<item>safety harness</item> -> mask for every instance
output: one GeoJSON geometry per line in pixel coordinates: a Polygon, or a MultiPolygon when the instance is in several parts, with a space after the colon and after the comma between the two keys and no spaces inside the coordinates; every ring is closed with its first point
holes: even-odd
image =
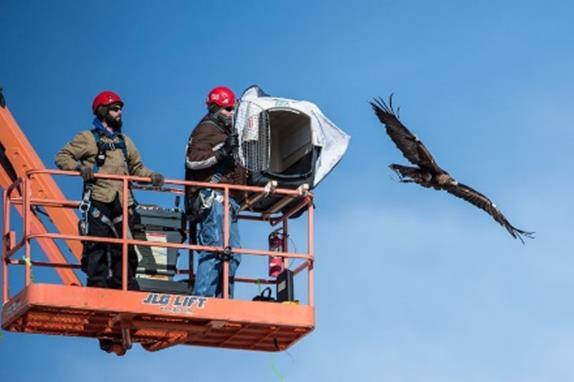
{"type": "MultiPolygon", "coordinates": [[[[115,135],[121,140],[118,142],[103,142],[101,139],[101,135],[104,130],[103,129],[100,122],[96,119],[94,122],[95,128],[90,130],[96,142],[98,151],[97,152],[93,167],[93,172],[97,173],[104,164],[107,156],[107,151],[122,150],[125,162],[128,168],[128,173],[131,173],[131,168],[128,160],[129,156],[126,143],[122,134],[115,135]]],[[[87,235],[88,231],[88,215],[91,205],[91,198],[95,181],[84,182],[83,193],[82,200],[79,207],[82,217],[80,224],[80,233],[83,235],[87,235]]],[[[101,215],[100,220],[105,224],[109,226],[117,237],[119,237],[115,231],[114,224],[122,220],[122,216],[117,217],[113,222],[102,214],[101,215]],[[107,222],[103,219],[106,218],[107,222]],[[115,220],[119,218],[117,222],[115,220]]],[[[131,198],[134,200],[132,191],[130,187],[131,198]]]]}
{"type": "MultiPolygon", "coordinates": [[[[112,220],[95,208],[91,209],[91,198],[95,181],[84,182],[82,201],[79,207],[82,217],[79,223],[79,233],[84,236],[88,235],[89,225],[89,218],[90,208],[93,217],[99,220],[109,228],[116,238],[121,237],[114,226],[124,220],[122,215],[118,216],[112,220]]],[[[125,162],[128,168],[128,172],[131,173],[131,167],[128,160],[129,155],[123,134],[115,134],[121,140],[115,143],[113,142],[102,142],[101,135],[106,133],[99,120],[94,119],[95,128],[90,130],[95,140],[97,147],[97,152],[93,167],[93,172],[97,173],[104,164],[107,156],[107,151],[122,150],[125,162]]],[[[84,246],[81,262],[81,269],[87,273],[87,257],[86,246],[84,246]]],[[[111,270],[108,265],[111,264],[111,255],[109,249],[107,252],[108,277],[111,277],[111,270]]],[[[128,238],[133,239],[130,231],[128,229],[128,238]]],[[[130,187],[131,198],[135,201],[133,194],[130,187]]]]}
{"type": "MultiPolygon", "coordinates": [[[[186,199],[186,207],[187,219],[191,221],[191,222],[199,220],[202,212],[210,208],[215,196],[215,191],[212,190],[211,194],[209,196],[205,196],[199,193],[200,189],[199,187],[189,187],[189,190],[185,193],[188,195],[186,199]]],[[[215,164],[215,171],[212,175],[209,180],[210,183],[220,183],[225,170],[226,164],[222,162],[215,164]]],[[[206,124],[211,125],[218,129],[221,133],[228,134],[230,133],[214,120],[211,114],[203,119],[200,124],[206,124]]],[[[193,179],[192,170],[186,168],[186,180],[193,179]]]]}

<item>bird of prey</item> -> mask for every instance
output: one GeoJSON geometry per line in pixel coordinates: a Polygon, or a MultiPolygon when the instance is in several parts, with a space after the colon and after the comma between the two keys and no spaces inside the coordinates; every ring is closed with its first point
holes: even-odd
{"type": "Polygon", "coordinates": [[[374,99],[370,103],[375,113],[381,122],[385,124],[387,133],[406,159],[417,167],[393,164],[389,166],[398,176],[400,181],[404,183],[415,183],[427,188],[433,188],[437,190],[444,190],[453,195],[463,199],[488,213],[497,222],[505,228],[513,237],[518,239],[524,244],[522,236],[532,238],[534,233],[521,230],[511,225],[507,219],[491,200],[479,192],[468,186],[458,182],[437,164],[429,151],[417,137],[403,125],[393,107],[391,94],[388,105],[382,98],[374,99]]]}

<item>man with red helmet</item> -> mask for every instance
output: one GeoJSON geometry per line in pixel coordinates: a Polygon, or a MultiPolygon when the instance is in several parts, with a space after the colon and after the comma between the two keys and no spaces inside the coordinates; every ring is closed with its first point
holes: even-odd
{"type": "MultiPolygon", "coordinates": [[[[123,182],[117,180],[94,178],[95,173],[118,175],[130,175],[150,178],[154,186],[161,186],[164,180],[163,176],[146,168],[135,145],[129,137],[122,133],[122,110],[124,103],[118,95],[111,91],[103,91],[96,96],[92,105],[92,111],[95,116],[92,129],[80,132],[57,153],[55,161],[57,167],[63,170],[75,170],[80,172],[84,181],[84,194],[81,209],[84,216],[81,223],[81,235],[118,238],[122,232],[122,198],[123,182]]],[[[122,253],[121,246],[95,242],[85,242],[82,260],[82,269],[87,275],[87,287],[121,288],[122,272],[122,253]]],[[[134,277],[137,264],[137,257],[134,248],[130,245],[128,256],[128,289],[139,289],[134,277]]],[[[132,229],[135,217],[134,202],[131,192],[128,198],[129,208],[128,226],[132,229]]],[[[122,352],[109,340],[100,340],[101,349],[108,351],[122,352]]]]}
{"type": "MultiPolygon", "coordinates": [[[[215,183],[246,184],[246,170],[234,160],[234,153],[239,146],[237,133],[233,131],[232,122],[235,103],[235,94],[228,87],[218,86],[209,92],[206,102],[208,111],[191,133],[186,150],[186,166],[185,179],[190,180],[215,183]]],[[[196,230],[196,242],[203,246],[223,246],[223,222],[224,218],[223,193],[218,189],[205,188],[201,189],[188,187],[186,191],[186,208],[191,220],[192,232],[196,230]]],[[[241,254],[232,254],[229,259],[212,252],[202,251],[198,253],[198,263],[194,291],[194,295],[211,297],[222,295],[222,261],[229,261],[229,294],[233,297],[233,279],[241,259],[241,254]]],[[[238,224],[239,203],[243,198],[243,193],[232,191],[230,201],[230,246],[235,249],[240,247],[238,224]]]]}

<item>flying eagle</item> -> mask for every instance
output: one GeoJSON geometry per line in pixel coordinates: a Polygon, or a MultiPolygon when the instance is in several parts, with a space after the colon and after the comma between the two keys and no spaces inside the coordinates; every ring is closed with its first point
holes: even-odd
{"type": "Polygon", "coordinates": [[[433,188],[437,190],[445,190],[449,193],[463,199],[488,213],[514,237],[524,243],[522,236],[534,239],[533,232],[527,232],[512,226],[506,218],[490,199],[472,188],[456,181],[446,171],[439,167],[429,151],[420,140],[403,125],[393,107],[391,93],[388,106],[382,98],[374,99],[370,103],[379,120],[386,126],[387,133],[407,160],[418,167],[405,166],[391,163],[390,168],[397,173],[401,182],[406,183],[415,183],[427,188],[433,188]]]}

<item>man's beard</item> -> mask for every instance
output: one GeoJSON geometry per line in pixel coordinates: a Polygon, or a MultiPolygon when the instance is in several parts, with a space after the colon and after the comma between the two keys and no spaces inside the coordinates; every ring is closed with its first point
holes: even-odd
{"type": "Polygon", "coordinates": [[[108,126],[112,128],[114,130],[119,130],[122,126],[122,122],[121,118],[116,119],[114,118],[109,114],[107,114],[104,119],[104,120],[108,126]]]}
{"type": "Polygon", "coordinates": [[[231,127],[233,120],[233,116],[231,115],[227,116],[227,117],[223,115],[223,114],[220,110],[215,113],[215,118],[220,122],[226,127],[231,127]]]}

